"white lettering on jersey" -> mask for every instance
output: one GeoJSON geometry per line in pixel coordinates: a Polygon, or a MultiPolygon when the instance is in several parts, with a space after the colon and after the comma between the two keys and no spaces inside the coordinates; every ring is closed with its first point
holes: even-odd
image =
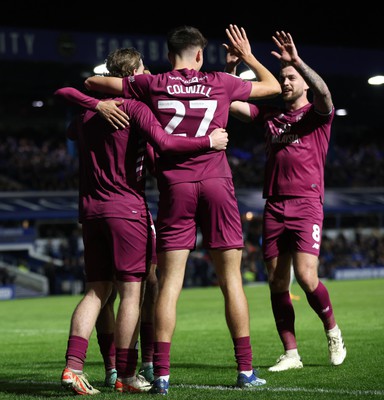
{"type": "Polygon", "coordinates": [[[203,85],[200,84],[188,87],[187,87],[180,85],[173,85],[167,86],[167,91],[170,95],[187,94],[200,94],[206,97],[210,97],[209,95],[211,91],[212,88],[208,88],[203,85]]]}

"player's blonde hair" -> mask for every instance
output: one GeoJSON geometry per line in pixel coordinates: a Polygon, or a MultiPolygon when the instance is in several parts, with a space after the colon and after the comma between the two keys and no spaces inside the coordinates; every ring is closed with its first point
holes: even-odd
{"type": "Polygon", "coordinates": [[[134,75],[134,71],[139,68],[141,64],[142,56],[140,52],[131,46],[130,48],[125,48],[117,49],[111,52],[108,56],[106,60],[106,67],[109,72],[109,76],[118,77],[122,78],[122,77],[134,75]]]}

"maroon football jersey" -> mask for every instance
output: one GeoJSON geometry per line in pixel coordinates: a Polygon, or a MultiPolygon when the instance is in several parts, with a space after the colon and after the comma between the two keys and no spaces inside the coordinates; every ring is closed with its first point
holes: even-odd
{"type": "MultiPolygon", "coordinates": [[[[190,137],[207,136],[213,129],[227,126],[229,105],[233,100],[248,100],[251,90],[251,82],[245,81],[233,75],[222,72],[203,72],[186,69],[179,69],[155,75],[139,75],[123,78],[123,84],[124,96],[137,98],[149,105],[155,115],[168,134],[190,137]]],[[[222,177],[232,177],[231,170],[224,151],[216,152],[210,152],[191,155],[161,156],[157,161],[158,180],[167,183],[193,182],[203,179],[222,177]]]]}
{"type": "Polygon", "coordinates": [[[264,182],[263,197],[282,196],[317,197],[324,199],[324,170],[331,132],[331,126],[334,116],[334,108],[329,115],[322,115],[316,112],[312,104],[308,104],[300,109],[291,112],[272,107],[250,104],[251,116],[255,122],[263,124],[266,150],[266,160],[264,182]]]}

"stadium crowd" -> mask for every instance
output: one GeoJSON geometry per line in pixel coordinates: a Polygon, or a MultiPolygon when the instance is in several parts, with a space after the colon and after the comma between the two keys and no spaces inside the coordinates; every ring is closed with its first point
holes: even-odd
{"type": "MultiPolygon", "coordinates": [[[[32,133],[27,134],[20,132],[16,134],[8,135],[2,131],[2,140],[0,144],[0,191],[37,190],[78,190],[78,179],[77,175],[78,163],[77,155],[70,145],[60,134],[40,138],[32,133]]],[[[350,140],[346,143],[331,143],[325,170],[325,176],[326,188],[347,187],[351,188],[364,187],[384,187],[384,142],[362,142],[350,140]]],[[[228,157],[233,172],[235,188],[258,188],[262,187],[265,154],[263,141],[261,136],[251,134],[244,136],[236,132],[237,140],[230,139],[228,147],[228,157]]],[[[150,189],[155,188],[155,182],[152,177],[148,183],[150,189]]]]}

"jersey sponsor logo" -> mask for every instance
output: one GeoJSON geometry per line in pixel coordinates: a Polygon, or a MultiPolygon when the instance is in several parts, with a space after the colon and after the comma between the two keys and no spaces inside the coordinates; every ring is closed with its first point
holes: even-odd
{"type": "Polygon", "coordinates": [[[314,243],[312,247],[313,248],[318,250],[320,247],[318,243],[314,243]]]}
{"type": "Polygon", "coordinates": [[[284,134],[282,135],[272,135],[271,140],[271,142],[274,144],[287,143],[300,143],[300,140],[297,134],[284,134]]]}
{"type": "Polygon", "coordinates": [[[296,134],[290,134],[292,126],[290,123],[285,123],[279,122],[276,127],[270,120],[268,124],[270,132],[272,132],[271,139],[271,144],[300,144],[300,137],[296,134]]]}
{"type": "Polygon", "coordinates": [[[182,82],[186,85],[193,83],[198,83],[200,79],[200,81],[204,81],[203,80],[207,81],[207,77],[205,76],[199,77],[201,78],[195,77],[194,77],[190,79],[183,79],[183,77],[176,76],[169,76],[167,77],[171,80],[178,80],[182,82]]]}

